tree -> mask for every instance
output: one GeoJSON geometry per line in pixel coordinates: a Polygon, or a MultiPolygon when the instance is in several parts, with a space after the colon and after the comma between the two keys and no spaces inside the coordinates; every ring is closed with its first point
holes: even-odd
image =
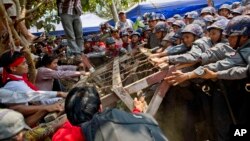
{"type": "MultiPolygon", "coordinates": [[[[29,45],[39,40],[44,38],[39,38],[28,31],[28,28],[34,25],[38,26],[40,28],[44,27],[48,32],[56,28],[50,23],[55,23],[60,21],[58,17],[54,15],[57,11],[56,0],[1,0],[0,3],[0,53],[1,53],[8,49],[14,50],[17,45],[22,45],[27,52],[26,58],[29,66],[30,72],[29,70],[31,81],[35,82],[34,81],[35,77],[35,69],[34,64],[31,57],[31,53],[28,50],[29,45]],[[42,17],[47,14],[48,15],[44,20],[37,22],[38,19],[42,17]],[[14,14],[12,13],[13,11],[9,10],[12,8],[14,9],[14,14]]],[[[136,3],[141,0],[82,0],[83,10],[85,11],[94,12],[98,14],[107,18],[113,17],[117,17],[117,10],[125,9],[136,3]],[[111,14],[110,11],[114,11],[111,14]]]]}

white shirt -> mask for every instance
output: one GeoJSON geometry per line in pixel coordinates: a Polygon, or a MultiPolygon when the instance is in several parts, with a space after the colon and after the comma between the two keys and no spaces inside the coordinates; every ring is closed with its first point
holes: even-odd
{"type": "MultiPolygon", "coordinates": [[[[13,91],[26,92],[35,91],[29,87],[24,81],[25,80],[20,80],[18,81],[9,81],[9,82],[5,84],[3,88],[6,89],[13,91]]],[[[14,76],[18,78],[22,78],[22,76],[14,75],[14,76]]]]}
{"type": "Polygon", "coordinates": [[[126,30],[128,29],[126,28],[132,28],[133,30],[133,23],[130,19],[126,19],[126,22],[117,21],[119,22],[117,22],[115,27],[116,29],[120,28],[121,31],[126,30]]]}
{"type": "MultiPolygon", "coordinates": [[[[10,81],[4,85],[3,89],[6,89],[12,91],[21,92],[19,93],[26,92],[24,93],[31,92],[36,92],[28,86],[23,80],[18,80],[20,81],[10,81]]],[[[52,98],[50,99],[41,99],[41,104],[46,105],[54,104],[55,103],[62,98],[52,98]]],[[[14,75],[14,76],[18,78],[22,78],[22,76],[14,75]]]]}

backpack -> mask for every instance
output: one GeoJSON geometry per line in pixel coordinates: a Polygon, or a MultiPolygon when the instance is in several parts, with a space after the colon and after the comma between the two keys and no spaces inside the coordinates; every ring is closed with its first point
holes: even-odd
{"type": "Polygon", "coordinates": [[[94,115],[92,120],[81,124],[81,129],[87,141],[167,141],[167,139],[163,134],[157,123],[151,115],[142,113],[138,114],[129,113],[115,109],[110,109],[100,113],[94,115]]]}

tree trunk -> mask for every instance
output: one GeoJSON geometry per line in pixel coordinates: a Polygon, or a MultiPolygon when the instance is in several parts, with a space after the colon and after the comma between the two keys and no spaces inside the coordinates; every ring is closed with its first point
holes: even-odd
{"type": "MultiPolygon", "coordinates": [[[[14,49],[15,45],[13,38],[14,36],[16,40],[20,41],[21,45],[24,47],[25,51],[25,55],[29,68],[29,78],[31,82],[34,82],[36,77],[36,75],[35,66],[31,56],[32,56],[31,53],[28,48],[29,44],[29,42],[27,42],[27,38],[33,37],[31,36],[33,35],[29,35],[29,33],[25,25],[25,22],[23,21],[19,23],[18,22],[18,26],[21,32],[20,35],[18,33],[14,26],[13,22],[8,15],[6,11],[2,2],[0,2],[0,29],[4,29],[2,30],[0,30],[0,35],[5,35],[5,42],[2,42],[2,38],[1,41],[1,47],[0,49],[1,53],[5,51],[7,49],[14,49]],[[23,33],[25,34],[24,38],[21,38],[23,33]],[[22,29],[20,29],[21,26],[22,29]],[[11,46],[8,45],[11,44],[11,46]],[[5,44],[2,44],[3,43],[5,44]],[[7,47],[9,48],[6,48],[7,47]]],[[[25,9],[23,16],[22,14],[17,18],[24,17],[25,17],[25,9]]]]}
{"type": "Polygon", "coordinates": [[[115,5],[114,0],[112,0],[112,4],[110,6],[111,11],[114,21],[117,22],[119,20],[118,17],[117,9],[115,5]]]}

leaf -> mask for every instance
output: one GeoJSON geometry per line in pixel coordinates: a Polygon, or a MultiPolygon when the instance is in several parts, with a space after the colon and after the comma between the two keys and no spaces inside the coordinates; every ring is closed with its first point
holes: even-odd
{"type": "Polygon", "coordinates": [[[39,29],[43,28],[44,22],[42,19],[41,21],[40,21],[37,23],[36,24],[37,29],[39,29]]]}

